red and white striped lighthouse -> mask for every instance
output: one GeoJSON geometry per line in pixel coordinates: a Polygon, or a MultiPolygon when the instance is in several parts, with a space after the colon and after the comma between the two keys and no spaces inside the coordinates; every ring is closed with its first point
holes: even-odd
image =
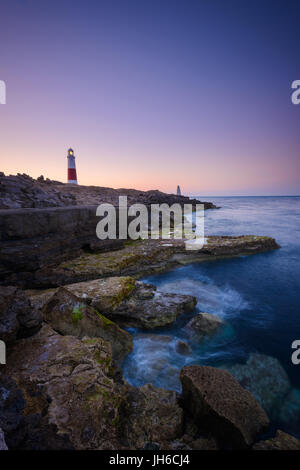
{"type": "Polygon", "coordinates": [[[73,149],[69,148],[71,149],[68,149],[68,183],[73,184],[78,184],[77,179],[76,169],[75,158],[73,149]]]}

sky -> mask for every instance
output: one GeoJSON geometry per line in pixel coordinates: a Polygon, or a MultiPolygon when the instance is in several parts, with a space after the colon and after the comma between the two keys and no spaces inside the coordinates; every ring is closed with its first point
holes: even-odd
{"type": "Polygon", "coordinates": [[[300,195],[300,107],[291,103],[291,83],[300,78],[300,2],[291,0],[58,0],[0,0],[0,79],[6,82],[7,103],[0,106],[0,170],[7,174],[26,173],[36,178],[40,175],[62,181],[67,179],[67,148],[72,147],[75,152],[79,184],[175,192],[179,183],[184,194],[213,195],[300,195]]]}

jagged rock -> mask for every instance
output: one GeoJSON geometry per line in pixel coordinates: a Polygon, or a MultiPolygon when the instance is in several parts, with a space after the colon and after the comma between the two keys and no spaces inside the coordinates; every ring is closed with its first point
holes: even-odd
{"type": "MultiPolygon", "coordinates": [[[[133,326],[147,329],[169,325],[174,322],[180,314],[193,310],[196,304],[196,300],[193,296],[162,293],[156,291],[156,287],[152,285],[137,281],[130,277],[116,277],[107,278],[66,285],[65,289],[74,294],[84,302],[93,307],[110,319],[123,326],[133,326]]],[[[40,308],[52,296],[55,291],[54,289],[42,293],[34,292],[30,293],[32,302],[40,308]]]]}
{"type": "Polygon", "coordinates": [[[170,294],[156,291],[154,286],[147,285],[137,281],[135,290],[124,301],[114,308],[112,312],[108,313],[108,317],[120,324],[127,326],[132,326],[146,329],[150,329],[169,325],[175,322],[179,315],[194,310],[196,303],[196,298],[188,295],[170,294]]]}
{"type": "Polygon", "coordinates": [[[58,435],[56,425],[49,422],[47,415],[49,408],[50,396],[42,392],[41,386],[32,382],[29,375],[22,379],[22,385],[20,388],[16,380],[9,376],[8,367],[0,373],[1,386],[0,389],[0,425],[5,432],[6,441],[9,449],[38,449],[73,449],[68,436],[64,434],[58,435]]]}
{"type": "Polygon", "coordinates": [[[117,325],[93,308],[84,303],[81,299],[64,288],[60,288],[48,301],[43,308],[43,317],[46,322],[50,324],[53,329],[64,335],[73,335],[81,338],[85,336],[94,337],[99,337],[110,342],[112,346],[113,356],[115,360],[122,361],[126,355],[130,353],[132,349],[132,338],[130,334],[123,330],[117,325]]]}
{"type": "MultiPolygon", "coordinates": [[[[42,310],[46,304],[51,298],[58,290],[60,288],[50,288],[52,289],[40,290],[25,290],[25,292],[28,296],[30,299],[31,304],[36,308],[40,310],[42,310]]],[[[63,287],[66,288],[66,286],[63,287]]]]}
{"type": "MultiPolygon", "coordinates": [[[[130,277],[120,277],[116,276],[113,277],[88,281],[65,285],[64,288],[81,299],[81,300],[105,315],[110,313],[131,294],[135,286],[136,281],[130,277]]],[[[43,291],[35,290],[27,291],[32,303],[39,308],[43,308],[46,303],[58,289],[57,288],[53,288],[43,291]]]]}
{"type": "Polygon", "coordinates": [[[231,367],[226,368],[245,389],[252,393],[270,417],[277,413],[277,409],[282,406],[282,402],[290,390],[290,383],[287,374],[277,359],[273,357],[255,353],[251,353],[246,363],[247,364],[237,364],[231,367]]]}
{"type": "MultiPolygon", "coordinates": [[[[118,197],[123,195],[128,197],[128,204],[139,202],[147,205],[153,203],[157,204],[166,203],[170,204],[177,203],[182,205],[186,203],[191,204],[199,204],[201,201],[184,196],[163,193],[157,190],[143,191],[132,189],[116,189],[105,187],[76,185],[76,187],[46,178],[42,175],[35,180],[26,174],[21,174],[5,176],[4,172],[0,172],[0,207],[5,209],[17,207],[27,208],[36,207],[49,207],[67,205],[98,205],[101,203],[106,202],[114,204],[118,203],[118,197]]],[[[216,207],[212,202],[202,202],[205,209],[212,209],[216,207]]]]}
{"type": "Polygon", "coordinates": [[[253,450],[300,450],[300,441],[294,437],[280,430],[277,430],[275,437],[264,441],[260,441],[253,446],[253,450]]]}
{"type": "Polygon", "coordinates": [[[63,199],[54,182],[49,189],[46,185],[46,181],[42,175],[36,180],[25,174],[19,174],[17,175],[0,175],[0,209],[23,208],[32,208],[55,207],[74,204],[74,195],[66,193],[63,199]]]}
{"type": "Polygon", "coordinates": [[[18,338],[29,336],[34,333],[37,332],[41,325],[42,321],[41,312],[37,309],[32,307],[29,299],[25,293],[15,287],[11,286],[6,287],[0,286],[0,339],[7,343],[10,343],[14,341],[18,338]]]}
{"type": "Polygon", "coordinates": [[[114,310],[130,296],[131,296],[136,286],[136,281],[130,277],[120,277],[116,276],[116,277],[101,279],[68,285],[65,288],[82,299],[100,312],[108,316],[110,316],[114,310]]]}
{"type": "Polygon", "coordinates": [[[252,395],[240,386],[238,382],[226,371],[211,367],[201,366],[185,366],[181,371],[180,377],[182,384],[183,407],[194,416],[199,428],[210,430],[217,437],[223,446],[233,448],[244,448],[250,446],[258,435],[267,428],[269,421],[267,415],[252,395]]]}
{"type": "Polygon", "coordinates": [[[7,446],[5,441],[4,434],[1,428],[0,429],[0,451],[4,450],[8,450],[7,446]]]}
{"type": "Polygon", "coordinates": [[[173,440],[181,435],[183,423],[183,412],[177,402],[176,393],[171,391],[166,390],[153,387],[150,383],[142,387],[136,388],[132,387],[128,395],[128,403],[120,424],[121,434],[127,442],[129,448],[143,449],[148,442],[157,443],[160,449],[161,442],[173,440]]]}
{"type": "Polygon", "coordinates": [[[223,319],[215,315],[207,313],[199,313],[194,316],[184,328],[185,331],[191,339],[196,340],[200,340],[207,336],[212,336],[219,330],[223,327],[225,323],[223,319]]]}
{"type": "Polygon", "coordinates": [[[110,343],[100,338],[85,338],[81,339],[71,336],[61,336],[46,325],[35,336],[13,343],[8,367],[1,370],[0,407],[0,425],[4,431],[8,448],[14,449],[122,449],[118,439],[118,425],[121,415],[121,408],[127,404],[127,387],[120,378],[120,373],[114,364],[110,343]]]}

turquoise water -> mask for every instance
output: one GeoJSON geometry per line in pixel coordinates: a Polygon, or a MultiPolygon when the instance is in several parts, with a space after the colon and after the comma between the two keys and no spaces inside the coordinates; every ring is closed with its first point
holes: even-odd
{"type": "Polygon", "coordinates": [[[197,297],[197,309],[191,314],[182,316],[172,327],[158,331],[144,332],[133,329],[134,349],[124,364],[124,375],[129,382],[137,386],[150,382],[156,386],[180,391],[179,370],[185,364],[196,364],[230,368],[238,380],[256,396],[271,417],[272,425],[300,437],[300,366],[293,365],[291,358],[293,341],[300,338],[300,228],[299,224],[300,208],[300,197],[228,197],[224,198],[206,198],[222,208],[205,212],[205,235],[232,235],[251,234],[273,236],[281,246],[281,250],[255,255],[188,265],[160,275],[149,277],[143,281],[154,283],[161,291],[191,294],[197,297]],[[183,329],[185,325],[196,312],[206,312],[215,314],[225,319],[226,325],[219,334],[203,342],[191,343],[183,329]],[[176,345],[181,339],[190,345],[190,351],[186,356],[177,352],[176,345]]]}

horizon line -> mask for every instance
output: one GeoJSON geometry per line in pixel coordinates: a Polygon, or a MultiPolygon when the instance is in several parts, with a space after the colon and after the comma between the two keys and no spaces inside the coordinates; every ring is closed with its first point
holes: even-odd
{"type": "MultiPolygon", "coordinates": [[[[279,194],[271,195],[202,195],[190,194],[186,194],[188,197],[215,198],[220,197],[224,198],[229,197],[300,197],[300,194],[291,194],[277,195],[279,194]]],[[[182,194],[184,196],[185,194],[182,194]]]]}

